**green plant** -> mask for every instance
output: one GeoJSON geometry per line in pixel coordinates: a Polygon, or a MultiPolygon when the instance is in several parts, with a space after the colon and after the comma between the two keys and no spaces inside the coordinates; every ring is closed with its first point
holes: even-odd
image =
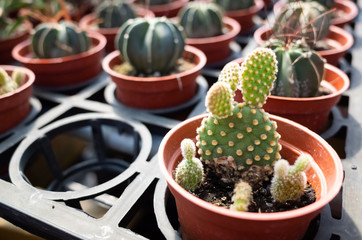
{"type": "Polygon", "coordinates": [[[39,24],[32,35],[31,40],[31,46],[32,50],[36,57],[41,58],[52,58],[63,57],[81,53],[89,50],[90,46],[90,40],[86,33],[80,29],[77,25],[71,22],[67,21],[60,21],[59,23],[55,22],[47,22],[39,24]]]}
{"type": "Polygon", "coordinates": [[[185,36],[181,27],[165,17],[159,17],[155,18],[147,18],[149,19],[139,18],[129,19],[120,29],[115,39],[115,48],[120,51],[121,56],[123,60],[135,68],[138,74],[142,74],[149,75],[154,74],[162,75],[169,74],[174,69],[178,61],[184,55],[185,36]]]}
{"type": "Polygon", "coordinates": [[[212,2],[188,2],[180,11],[178,14],[179,20],[180,25],[184,27],[187,38],[203,38],[215,36],[222,34],[223,24],[223,12],[220,6],[212,2]]]}
{"type": "Polygon", "coordinates": [[[25,82],[26,77],[25,73],[17,68],[13,71],[11,76],[8,75],[6,71],[2,68],[0,68],[0,95],[5,94],[11,92],[15,90],[25,82]]]}
{"type": "Polygon", "coordinates": [[[139,1],[143,4],[149,4],[150,6],[159,5],[167,4],[172,2],[175,0],[141,0],[139,1]]]}
{"type": "Polygon", "coordinates": [[[298,1],[310,2],[314,1],[317,2],[326,7],[329,9],[333,9],[332,8],[335,4],[335,0],[288,0],[288,2],[300,2],[298,1]]]}
{"type": "Polygon", "coordinates": [[[255,0],[244,0],[240,1],[230,0],[214,0],[217,4],[221,6],[225,11],[232,11],[236,10],[245,9],[252,7],[254,4],[255,6],[255,0]]]}
{"type": "Polygon", "coordinates": [[[234,189],[234,193],[232,197],[233,205],[231,205],[230,209],[238,211],[247,211],[251,201],[252,201],[252,189],[250,185],[247,182],[243,181],[239,181],[241,182],[237,183],[234,189]]]}
{"type": "Polygon", "coordinates": [[[272,39],[265,45],[270,48],[275,52],[278,63],[278,69],[279,69],[272,93],[274,95],[288,97],[312,97],[317,96],[321,81],[323,80],[324,74],[324,67],[325,61],[316,51],[312,50],[301,40],[295,41],[290,43],[286,43],[283,41],[272,39]]]}
{"type": "Polygon", "coordinates": [[[137,16],[131,4],[130,4],[123,0],[106,0],[108,1],[103,1],[101,4],[96,7],[95,12],[99,20],[98,26],[101,28],[117,28],[119,27],[129,19],[137,17],[137,16]]]}

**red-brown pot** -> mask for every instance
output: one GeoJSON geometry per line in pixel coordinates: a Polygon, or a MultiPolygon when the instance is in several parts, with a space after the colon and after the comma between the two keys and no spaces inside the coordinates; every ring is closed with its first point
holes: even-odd
{"type": "Polygon", "coordinates": [[[186,44],[197,48],[204,52],[207,58],[207,64],[215,63],[226,59],[230,56],[232,51],[230,47],[230,42],[233,41],[240,31],[240,25],[237,21],[233,19],[228,17],[223,17],[223,21],[227,29],[227,32],[221,35],[213,37],[199,38],[186,38],[186,44]]]}
{"type": "MultiPolygon", "coordinates": [[[[114,45],[114,40],[117,33],[119,29],[119,27],[115,28],[98,28],[94,23],[97,19],[97,17],[95,13],[90,13],[81,18],[80,22],[79,23],[80,27],[87,31],[96,31],[100,33],[105,36],[107,40],[106,49],[107,53],[115,50],[114,45]]],[[[153,17],[155,16],[153,12],[144,8],[138,7],[135,8],[135,9],[137,16],[142,17],[148,16],[149,17],[153,17]]]]}
{"type": "Polygon", "coordinates": [[[184,59],[190,60],[196,65],[191,69],[177,74],[159,77],[137,77],[120,74],[116,72],[111,68],[114,66],[123,62],[121,58],[118,50],[112,52],[105,57],[102,64],[104,71],[108,73],[116,85],[116,96],[119,101],[125,105],[136,108],[145,109],[161,109],[176,106],[186,102],[192,98],[196,94],[197,88],[196,78],[200,75],[201,70],[204,66],[206,62],[206,56],[199,50],[190,46],[185,46],[185,50],[184,59]]]}
{"type": "Polygon", "coordinates": [[[188,0],[171,0],[170,3],[158,5],[150,5],[149,8],[155,15],[157,17],[165,16],[169,18],[176,17],[180,9],[190,1],[188,0]]]}
{"type": "Polygon", "coordinates": [[[9,65],[0,65],[0,68],[3,68],[10,76],[15,68],[19,68],[26,73],[26,82],[18,88],[12,92],[0,95],[0,134],[1,134],[11,129],[17,125],[27,117],[30,112],[31,108],[30,102],[29,100],[32,95],[33,89],[33,84],[35,79],[35,75],[32,71],[27,68],[9,65]]]}
{"type": "Polygon", "coordinates": [[[10,38],[2,40],[0,40],[0,64],[4,64],[13,62],[14,60],[11,53],[13,48],[19,43],[27,39],[32,28],[32,24],[30,22],[26,21],[25,23],[26,29],[23,31],[15,35],[10,38]]]}
{"type": "Polygon", "coordinates": [[[241,27],[240,34],[244,34],[250,32],[254,25],[253,17],[260,11],[263,9],[264,5],[264,1],[262,0],[255,0],[255,4],[251,7],[246,9],[229,11],[225,11],[225,15],[228,17],[232,18],[237,21],[240,25],[241,27]]]}
{"type": "MultiPolygon", "coordinates": [[[[328,63],[337,66],[339,62],[339,59],[343,58],[346,53],[352,46],[354,42],[353,36],[348,32],[340,27],[334,26],[330,26],[330,31],[327,37],[324,40],[333,48],[326,50],[319,50],[317,51],[321,56],[325,58],[328,63]]],[[[263,45],[273,34],[271,27],[264,25],[256,30],[254,33],[254,38],[259,45],[263,45]]]]}
{"type": "Polygon", "coordinates": [[[330,145],[317,134],[298,124],[280,117],[271,115],[271,119],[277,122],[278,131],[281,135],[282,156],[292,162],[303,152],[309,153],[315,161],[307,172],[307,178],[316,190],[317,198],[316,202],[299,209],[275,213],[261,213],[239,212],[219,207],[198,198],[178,185],[173,178],[173,172],[178,162],[182,160],[180,149],[180,143],[185,138],[195,139],[196,133],[196,128],[200,126],[201,120],[207,115],[202,115],[187,120],[174,127],[162,140],[158,153],[161,171],[167,182],[169,188],[175,199],[183,239],[234,239],[271,240],[292,240],[301,239],[305,233],[311,220],[319,214],[324,206],[328,204],[337,194],[341,188],[343,177],[343,170],[340,158],[330,145]]]}
{"type": "Polygon", "coordinates": [[[22,42],[15,46],[12,52],[13,57],[24,66],[32,70],[36,75],[35,85],[42,87],[47,87],[51,88],[75,86],[86,82],[97,75],[102,71],[101,62],[103,56],[106,43],[105,37],[99,33],[95,32],[87,32],[87,35],[91,38],[92,46],[88,51],[78,54],[70,56],[59,58],[43,59],[35,58],[31,52],[30,47],[30,39],[22,42]]]}

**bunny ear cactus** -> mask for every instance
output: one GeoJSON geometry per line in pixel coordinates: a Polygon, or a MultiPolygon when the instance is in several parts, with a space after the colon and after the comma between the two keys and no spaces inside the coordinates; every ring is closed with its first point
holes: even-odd
{"type": "Polygon", "coordinates": [[[175,67],[178,60],[184,55],[185,37],[182,27],[168,19],[163,17],[145,19],[143,18],[137,18],[131,19],[122,25],[115,39],[115,48],[120,51],[123,60],[133,66],[136,70],[139,73],[148,75],[158,73],[162,75],[169,74],[175,67]]]}
{"type": "MultiPolygon", "coordinates": [[[[232,172],[237,171],[241,172],[249,169],[252,165],[267,166],[271,166],[275,160],[280,159],[279,151],[281,147],[277,140],[281,137],[276,130],[276,123],[270,120],[267,113],[261,108],[267,96],[270,92],[277,69],[277,64],[275,56],[272,50],[264,48],[260,48],[255,50],[247,56],[241,68],[236,68],[237,63],[231,63],[227,64],[219,77],[220,81],[214,84],[207,93],[206,100],[207,108],[210,112],[209,116],[203,120],[201,125],[197,130],[197,144],[201,158],[206,164],[215,162],[216,164],[225,163],[232,172]],[[234,83],[238,75],[239,77],[245,102],[241,103],[234,103],[232,92],[225,79],[230,79],[233,84],[238,85],[234,83]]],[[[228,176],[224,176],[223,179],[228,179],[228,176]]]]}
{"type": "Polygon", "coordinates": [[[324,76],[324,67],[325,61],[316,51],[312,50],[301,41],[297,41],[286,45],[282,42],[277,40],[271,40],[267,46],[271,48],[275,52],[278,63],[278,69],[279,69],[272,93],[274,95],[288,97],[313,97],[317,95],[320,84],[324,76]]]}
{"type": "Polygon", "coordinates": [[[36,57],[41,58],[55,58],[68,56],[81,53],[90,49],[91,43],[89,38],[85,32],[81,30],[78,26],[71,22],[67,21],[62,21],[58,23],[54,22],[48,22],[42,23],[36,27],[35,31],[31,38],[31,46],[32,50],[36,57]]]}
{"type": "Polygon", "coordinates": [[[212,2],[203,2],[190,2],[183,7],[180,11],[178,15],[180,25],[184,27],[187,38],[203,38],[216,36],[222,34],[223,22],[223,12],[220,6],[212,2]]]}
{"type": "Polygon", "coordinates": [[[255,0],[244,0],[240,1],[230,0],[215,0],[216,3],[221,6],[223,10],[227,11],[231,11],[245,9],[252,7],[254,4],[255,6],[255,0]]]}
{"type": "Polygon", "coordinates": [[[98,5],[95,11],[97,18],[101,20],[101,22],[97,25],[101,28],[117,28],[119,27],[125,22],[129,19],[137,17],[137,16],[131,5],[123,0],[107,0],[98,5]]]}

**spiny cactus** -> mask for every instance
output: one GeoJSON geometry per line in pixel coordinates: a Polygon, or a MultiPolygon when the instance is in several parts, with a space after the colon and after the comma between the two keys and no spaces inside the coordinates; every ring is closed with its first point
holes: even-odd
{"type": "Polygon", "coordinates": [[[281,147],[277,140],[281,137],[276,131],[276,123],[270,120],[267,113],[261,108],[266,98],[269,94],[277,69],[277,63],[273,51],[269,49],[260,48],[255,50],[246,57],[241,69],[236,67],[237,63],[230,63],[226,65],[224,69],[232,70],[232,72],[226,71],[221,72],[235,77],[227,77],[222,74],[219,78],[223,82],[218,82],[213,85],[208,92],[206,98],[206,102],[207,108],[210,113],[208,117],[203,120],[201,125],[197,130],[197,141],[198,151],[203,161],[212,162],[222,160],[226,157],[229,165],[236,170],[240,171],[249,169],[251,165],[270,165],[276,160],[280,159],[279,151],[281,147]],[[245,103],[234,103],[230,88],[229,89],[224,79],[232,79],[233,83],[238,75],[243,77],[240,80],[245,103]]]}
{"type": "Polygon", "coordinates": [[[274,176],[272,180],[271,189],[271,193],[274,199],[279,202],[285,202],[291,200],[298,201],[303,194],[305,189],[307,180],[304,172],[308,169],[313,159],[310,155],[306,154],[301,154],[295,162],[293,166],[290,166],[288,162],[283,159],[276,162],[274,169],[274,176]]]}
{"type": "Polygon", "coordinates": [[[115,39],[115,48],[120,51],[121,56],[124,61],[132,65],[138,73],[146,74],[147,75],[157,73],[162,75],[169,74],[175,67],[178,60],[183,56],[185,43],[185,36],[181,26],[164,17],[159,17],[150,19],[138,18],[130,19],[122,25],[115,39]]]}
{"type": "Polygon", "coordinates": [[[123,0],[106,0],[108,1],[103,1],[101,4],[96,7],[95,12],[97,16],[98,19],[100,19],[100,23],[97,25],[101,28],[117,28],[119,27],[129,19],[137,17],[137,16],[131,4],[130,4],[123,0]]]}
{"type": "Polygon", "coordinates": [[[90,49],[91,44],[90,40],[85,31],[83,31],[73,23],[68,21],[62,21],[58,23],[54,22],[47,22],[39,24],[36,28],[34,33],[31,38],[31,48],[36,57],[41,58],[52,58],[63,57],[81,53],[86,51],[90,49]]]}
{"type": "Polygon", "coordinates": [[[216,36],[222,34],[223,22],[223,12],[220,6],[212,2],[203,2],[189,2],[182,8],[178,14],[179,19],[179,23],[184,27],[187,38],[203,38],[216,36]]]}
{"type": "Polygon", "coordinates": [[[11,92],[15,90],[25,82],[26,76],[24,72],[17,68],[13,71],[11,77],[8,74],[3,68],[0,68],[0,95],[11,92]]]}
{"type": "Polygon", "coordinates": [[[216,3],[221,6],[223,10],[227,11],[231,11],[245,9],[252,7],[254,4],[255,6],[255,0],[244,0],[240,1],[230,0],[215,0],[216,3]]]}
{"type": "Polygon", "coordinates": [[[297,2],[299,1],[310,2],[314,1],[317,2],[326,7],[329,9],[331,9],[335,4],[335,0],[288,0],[288,2],[297,2]]]}
{"type": "Polygon", "coordinates": [[[150,6],[159,5],[167,4],[172,2],[175,0],[141,0],[139,1],[143,4],[146,4],[148,1],[150,6]]]}
{"type": "Polygon", "coordinates": [[[180,162],[175,171],[175,178],[176,182],[180,184],[184,188],[188,191],[192,191],[198,188],[203,178],[204,173],[203,170],[203,166],[200,160],[195,157],[196,148],[193,141],[190,139],[184,139],[181,143],[181,152],[184,159],[180,162]]]}
{"type": "Polygon", "coordinates": [[[278,69],[279,69],[272,93],[274,95],[288,97],[313,97],[317,95],[320,84],[324,76],[324,67],[325,61],[316,51],[312,50],[301,41],[297,41],[286,45],[284,42],[277,40],[272,40],[266,45],[269,47],[275,52],[278,63],[278,69]]]}
{"type": "Polygon", "coordinates": [[[327,9],[323,6],[317,2],[305,2],[299,1],[286,4],[281,10],[276,17],[275,22],[273,27],[273,31],[275,36],[283,38],[296,39],[304,38],[309,45],[312,46],[319,40],[323,39],[327,36],[329,32],[330,22],[330,16],[326,13],[327,9]]]}
{"type": "Polygon", "coordinates": [[[230,207],[230,209],[238,211],[247,211],[251,201],[252,201],[252,189],[250,185],[247,182],[241,181],[238,183],[237,183],[234,189],[232,199],[233,203],[230,207]]]}

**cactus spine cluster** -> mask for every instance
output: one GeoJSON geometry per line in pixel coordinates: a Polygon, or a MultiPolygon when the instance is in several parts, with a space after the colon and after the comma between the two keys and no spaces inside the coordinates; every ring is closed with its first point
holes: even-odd
{"type": "Polygon", "coordinates": [[[288,97],[313,97],[317,95],[320,84],[324,76],[324,69],[325,60],[316,51],[312,50],[305,44],[303,44],[302,40],[296,41],[286,45],[283,41],[273,40],[268,43],[268,46],[275,52],[278,62],[278,69],[279,69],[272,93],[274,95],[288,97]]]}
{"type": "Polygon", "coordinates": [[[137,17],[137,16],[131,4],[128,3],[123,0],[106,0],[108,1],[103,1],[95,10],[98,19],[100,19],[100,23],[97,25],[101,28],[117,28],[119,27],[125,22],[129,19],[137,17]]]}
{"type": "Polygon", "coordinates": [[[179,19],[179,23],[184,27],[187,38],[203,38],[216,36],[222,34],[223,22],[223,12],[220,6],[212,2],[204,2],[201,1],[197,2],[190,2],[183,7],[180,11],[178,15],[179,19]]]}
{"type": "Polygon", "coordinates": [[[308,169],[311,163],[312,159],[311,155],[305,154],[301,154],[295,162],[293,166],[290,166],[286,160],[280,160],[276,162],[274,169],[274,176],[272,180],[271,189],[271,193],[274,199],[279,202],[285,202],[291,200],[298,201],[303,194],[307,183],[306,176],[304,172],[308,169]]]}
{"type": "Polygon", "coordinates": [[[227,11],[231,11],[245,9],[252,7],[254,4],[255,6],[255,0],[245,0],[241,1],[229,0],[215,0],[216,3],[221,6],[223,10],[227,11]]]}
{"type": "Polygon", "coordinates": [[[158,73],[162,75],[169,74],[175,67],[178,60],[183,56],[185,43],[185,36],[181,26],[164,17],[158,17],[156,18],[148,18],[150,19],[138,18],[130,19],[122,25],[115,39],[115,48],[120,51],[121,56],[123,60],[133,66],[136,70],[139,73],[148,75],[158,73]]]}
{"type": "Polygon", "coordinates": [[[193,191],[193,190],[197,189],[202,181],[204,172],[202,163],[199,159],[195,157],[196,149],[194,142],[190,139],[184,139],[181,143],[181,151],[183,159],[178,165],[175,171],[175,178],[176,182],[180,184],[184,188],[189,191],[193,191]]]}
{"type": "Polygon", "coordinates": [[[26,76],[24,72],[17,68],[13,71],[11,76],[9,76],[7,72],[2,68],[0,68],[0,95],[5,94],[11,92],[15,90],[25,82],[26,76]]]}
{"type": "Polygon", "coordinates": [[[78,26],[71,22],[67,21],[62,21],[58,23],[54,22],[47,22],[39,24],[36,28],[34,33],[31,38],[31,46],[32,50],[36,57],[41,58],[55,58],[68,56],[81,53],[87,51],[91,47],[91,42],[85,31],[84,33],[78,26]]]}

